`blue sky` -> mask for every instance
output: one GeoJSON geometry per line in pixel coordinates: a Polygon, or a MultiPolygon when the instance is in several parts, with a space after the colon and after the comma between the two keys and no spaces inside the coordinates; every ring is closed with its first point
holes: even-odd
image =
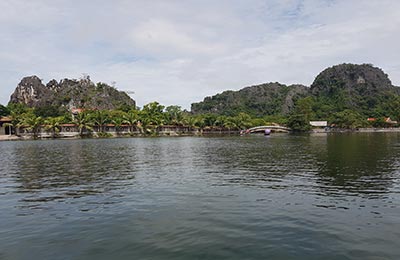
{"type": "Polygon", "coordinates": [[[37,75],[46,82],[51,79],[78,78],[84,73],[89,74],[94,82],[116,82],[117,89],[135,91],[134,97],[139,106],[156,100],[165,105],[177,104],[190,109],[190,103],[200,101],[205,97],[230,89],[236,90],[246,86],[265,82],[298,83],[310,85],[317,74],[325,68],[342,62],[361,63],[371,63],[382,68],[396,85],[400,85],[400,14],[400,1],[379,0],[338,1],[318,0],[251,0],[247,1],[223,0],[180,1],[166,0],[133,1],[123,0],[106,1],[46,0],[0,0],[0,33],[0,103],[5,104],[21,78],[28,75],[37,75]]]}

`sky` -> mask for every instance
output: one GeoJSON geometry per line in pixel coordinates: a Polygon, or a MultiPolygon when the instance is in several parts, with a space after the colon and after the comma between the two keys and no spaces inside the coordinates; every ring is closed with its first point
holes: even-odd
{"type": "Polygon", "coordinates": [[[200,0],[145,0],[141,1],[129,0],[0,0],[0,104],[7,104],[10,96],[23,76],[36,75],[46,83],[51,79],[78,78],[87,73],[94,82],[114,83],[118,90],[134,91],[133,97],[139,106],[155,101],[165,105],[178,105],[190,110],[190,104],[226,90],[238,90],[246,86],[269,82],[311,85],[316,75],[327,67],[342,63],[370,63],[384,70],[395,85],[400,85],[400,1],[394,0],[200,0]]]}

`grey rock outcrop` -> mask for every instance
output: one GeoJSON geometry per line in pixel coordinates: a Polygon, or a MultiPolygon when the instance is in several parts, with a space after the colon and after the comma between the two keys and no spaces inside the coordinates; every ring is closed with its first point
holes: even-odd
{"type": "Polygon", "coordinates": [[[278,83],[268,83],[264,84],[246,87],[238,91],[226,91],[211,97],[206,97],[203,102],[193,103],[191,109],[193,113],[214,113],[228,115],[233,115],[239,112],[246,112],[253,115],[260,116],[264,115],[283,114],[289,113],[294,105],[294,100],[308,95],[308,88],[302,85],[291,85],[289,86],[278,83]]]}
{"type": "Polygon", "coordinates": [[[255,116],[272,115],[280,115],[290,113],[294,107],[296,99],[311,96],[316,105],[321,112],[320,117],[327,117],[331,113],[349,109],[365,114],[371,114],[370,111],[376,111],[381,110],[383,114],[390,110],[387,105],[396,100],[400,92],[400,88],[393,86],[387,74],[381,69],[368,64],[340,64],[326,69],[319,73],[310,87],[299,85],[294,85],[288,86],[278,83],[270,83],[247,87],[237,91],[226,91],[211,97],[207,97],[201,102],[193,103],[191,109],[193,113],[212,113],[228,115],[233,115],[239,112],[246,112],[255,116]]]}
{"type": "Polygon", "coordinates": [[[332,92],[334,89],[338,88],[347,89],[348,92],[361,90],[365,93],[372,93],[381,90],[388,90],[393,88],[392,84],[387,74],[384,73],[382,69],[373,66],[369,64],[341,64],[330,67],[318,74],[311,86],[311,92],[316,95],[332,92]]]}
{"type": "Polygon", "coordinates": [[[64,79],[58,82],[54,79],[49,81],[45,86],[39,77],[35,76],[30,76],[23,78],[16,88],[10,99],[10,103],[18,103],[25,104],[30,107],[41,107],[48,106],[65,107],[69,109],[74,108],[101,109],[114,109],[126,106],[134,107],[136,105],[134,100],[129,97],[126,93],[118,90],[104,83],[100,83],[94,84],[88,77],[80,80],[70,79],[64,79]]]}
{"type": "Polygon", "coordinates": [[[45,87],[42,83],[41,79],[36,76],[30,76],[28,77],[24,77],[18,85],[14,92],[11,96],[10,101],[12,103],[22,103],[27,105],[33,107],[45,105],[49,102],[49,98],[51,97],[51,90],[45,87]]]}

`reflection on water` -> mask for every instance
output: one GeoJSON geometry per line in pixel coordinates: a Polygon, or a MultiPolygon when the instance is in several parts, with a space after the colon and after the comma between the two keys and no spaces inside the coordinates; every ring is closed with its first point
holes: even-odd
{"type": "Polygon", "coordinates": [[[399,259],[400,251],[397,244],[400,237],[399,204],[400,181],[399,164],[400,147],[398,134],[368,134],[296,135],[273,135],[267,138],[262,136],[201,138],[146,138],[91,140],[6,142],[0,143],[2,153],[0,159],[0,258],[9,259],[178,259],[361,259],[399,259]]]}
{"type": "Polygon", "coordinates": [[[30,143],[19,146],[13,151],[15,163],[15,171],[12,175],[19,185],[15,187],[17,192],[27,194],[23,200],[32,202],[37,201],[60,200],[71,197],[76,198],[87,195],[93,195],[110,191],[111,190],[120,189],[129,184],[131,180],[135,177],[131,159],[134,159],[124,151],[124,148],[113,147],[105,150],[93,143],[87,142],[77,143],[79,142],[44,142],[42,143],[30,143]]]}
{"type": "Polygon", "coordinates": [[[335,189],[346,192],[350,194],[366,196],[377,196],[386,194],[389,189],[393,188],[393,183],[398,179],[398,162],[399,148],[397,135],[385,134],[373,134],[356,135],[352,134],[348,135],[330,135],[327,139],[326,152],[317,154],[318,161],[320,162],[319,175],[321,179],[318,184],[328,192],[335,193],[335,189]]]}

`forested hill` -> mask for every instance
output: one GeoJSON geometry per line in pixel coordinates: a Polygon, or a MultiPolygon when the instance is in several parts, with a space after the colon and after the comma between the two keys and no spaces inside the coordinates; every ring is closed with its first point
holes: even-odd
{"type": "Polygon", "coordinates": [[[243,112],[256,116],[279,114],[283,113],[284,114],[289,113],[293,108],[295,100],[308,95],[308,88],[301,85],[294,85],[288,86],[278,83],[266,83],[268,84],[263,84],[244,88],[238,91],[226,91],[211,97],[206,97],[203,102],[197,103],[193,103],[191,107],[192,112],[197,113],[216,113],[231,116],[243,112]]]}
{"type": "Polygon", "coordinates": [[[328,117],[333,113],[342,111],[348,109],[352,110],[364,116],[390,116],[397,117],[400,107],[399,93],[400,88],[393,86],[389,78],[381,69],[368,64],[341,64],[326,69],[317,76],[311,86],[307,87],[300,85],[294,85],[288,86],[278,83],[270,83],[247,87],[238,91],[226,91],[211,97],[206,97],[203,102],[193,103],[191,109],[193,113],[213,113],[225,115],[233,115],[239,112],[246,112],[254,116],[275,115],[288,115],[294,110],[297,100],[307,98],[308,102],[312,109],[314,119],[322,119],[328,117]]]}
{"type": "Polygon", "coordinates": [[[323,117],[331,113],[338,112],[349,109],[362,115],[372,117],[387,116],[398,117],[400,106],[400,88],[393,86],[388,76],[381,69],[368,64],[357,65],[353,64],[341,64],[326,69],[319,74],[315,79],[310,88],[310,94],[313,98],[314,103],[312,108],[318,117],[323,117]]]}

